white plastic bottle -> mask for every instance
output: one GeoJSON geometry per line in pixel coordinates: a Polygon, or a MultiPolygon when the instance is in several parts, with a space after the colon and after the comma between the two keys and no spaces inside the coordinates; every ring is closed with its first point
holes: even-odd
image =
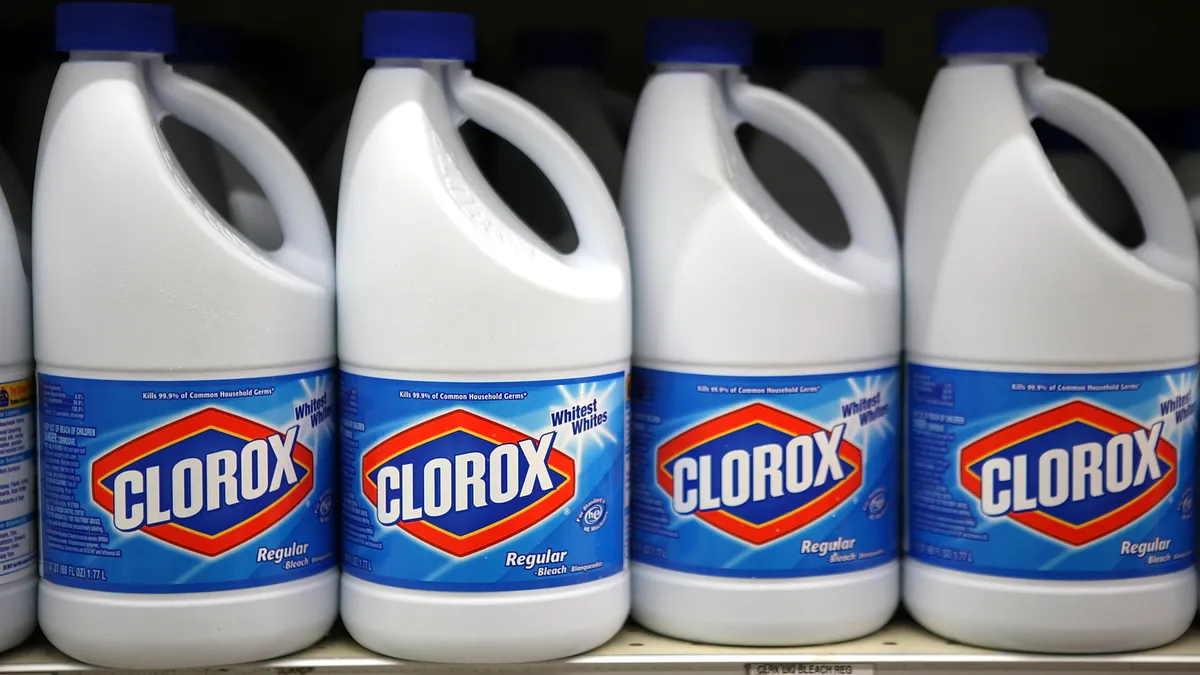
{"type": "Polygon", "coordinates": [[[384,11],[365,15],[364,56],[375,61],[361,85],[348,136],[338,216],[338,307],[343,457],[343,621],[352,636],[369,649],[400,658],[459,663],[523,662],[563,657],[599,646],[618,631],[628,615],[629,591],[625,521],[627,375],[631,345],[629,268],[624,236],[615,206],[598,173],[566,133],[521,98],[476,78],[463,65],[474,56],[474,21],[468,14],[384,11]],[[579,231],[579,247],[571,254],[559,253],[525,227],[492,191],[469,154],[459,130],[466,118],[495,133],[526,153],[557,188],[579,231]]]}
{"type": "Polygon", "coordinates": [[[948,60],[933,84],[918,133],[905,231],[906,317],[908,372],[905,604],[920,624],[949,638],[992,648],[1090,654],[1150,648],[1173,640],[1187,629],[1197,608],[1192,500],[1196,433],[1196,366],[1200,349],[1197,246],[1182,195],[1162,157],[1137,127],[1095,96],[1046,74],[1037,62],[1048,46],[1043,13],[1026,8],[982,8],[946,12],[940,17],[939,50],[948,60]],[[1035,116],[1079,138],[1108,163],[1131,196],[1147,231],[1144,245],[1126,249],[1101,232],[1065,191],[1029,123],[1035,116]]]}
{"type": "Polygon", "coordinates": [[[1105,162],[1080,141],[1062,130],[1038,120],[1034,124],[1034,129],[1055,173],[1071,197],[1101,229],[1122,242],[1136,229],[1136,212],[1119,180],[1105,162]]]}
{"type": "Polygon", "coordinates": [[[71,657],[93,664],[123,669],[190,668],[261,660],[301,649],[322,638],[336,619],[338,584],[335,531],[334,269],[329,230],[312,186],[282,143],[254,116],[218,92],[174,72],[162,57],[173,49],[174,11],[160,4],[64,3],[57,10],[58,48],[71,53],[55,81],[41,143],[33,213],[35,346],[39,388],[42,583],[39,598],[39,622],[49,641],[71,657]],[[253,174],[276,209],[285,234],[282,246],[271,253],[249,245],[200,200],[156,127],[169,114],[217,139],[253,174]]]}
{"type": "MultiPolygon", "coordinates": [[[[602,78],[606,46],[602,34],[579,30],[575,31],[535,31],[519,35],[516,47],[517,61],[523,72],[515,83],[514,92],[529,101],[562,127],[580,147],[599,172],[614,199],[618,196],[624,159],[624,145],[632,119],[635,102],[631,97],[606,85],[602,78]]],[[[499,143],[495,149],[493,163],[494,185],[501,198],[537,232],[558,249],[571,251],[577,243],[576,234],[553,187],[529,159],[509,143],[499,143]]]]}
{"type": "MultiPolygon", "coordinates": [[[[904,212],[909,170],[918,118],[909,104],[882,84],[876,72],[884,65],[884,36],[881,30],[860,28],[827,28],[801,30],[789,36],[784,53],[789,63],[800,71],[782,90],[825,119],[856,149],[881,187],[898,224],[904,212]]],[[[842,209],[815,168],[798,157],[780,141],[765,134],[756,134],[750,148],[751,165],[775,199],[815,237],[834,246],[846,245],[849,235],[842,209]]]]}
{"type": "Polygon", "coordinates": [[[29,209],[19,204],[28,199],[10,179],[16,175],[8,157],[0,153],[0,255],[0,333],[0,496],[0,560],[0,648],[0,652],[22,642],[36,628],[37,571],[35,436],[33,357],[28,273],[29,261],[28,233],[18,226],[19,214],[29,209]]]}
{"type": "Polygon", "coordinates": [[[781,93],[751,84],[739,68],[751,60],[753,34],[749,23],[672,17],[647,24],[647,58],[657,65],[640,98],[632,132],[622,192],[622,211],[630,239],[636,310],[632,482],[633,617],[656,632],[694,641],[747,645],[786,645],[833,642],[870,633],[886,623],[898,604],[900,272],[895,230],[881,191],[852,147],[816,114],[781,93]],[[791,220],[766,193],[735,141],[734,130],[743,121],[779,138],[818,167],[847,213],[853,240],[843,251],[825,247],[791,220]]]}
{"type": "MultiPolygon", "coordinates": [[[[200,183],[196,184],[212,205],[223,205],[233,226],[259,247],[269,250],[277,249],[282,242],[283,233],[274,211],[257,182],[229,151],[189,127],[178,125],[169,128],[168,139],[185,169],[196,180],[197,174],[207,169],[216,171],[213,182],[220,194],[212,195],[200,183]],[[195,162],[197,171],[192,171],[193,163],[184,153],[183,143],[194,143],[194,152],[207,155],[195,162]],[[180,138],[188,134],[195,138],[180,138]]],[[[233,29],[203,24],[180,26],[178,52],[171,62],[177,72],[225,94],[254,114],[278,135],[281,126],[269,108],[250,85],[237,74],[238,67],[245,64],[247,49],[233,29]]]]}

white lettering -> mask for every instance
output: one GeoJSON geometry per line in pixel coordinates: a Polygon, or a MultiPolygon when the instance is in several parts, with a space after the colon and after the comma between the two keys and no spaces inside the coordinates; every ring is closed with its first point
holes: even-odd
{"type": "Polygon", "coordinates": [[[554,489],[554,483],[549,464],[556,432],[548,432],[535,441],[531,439],[498,445],[486,454],[474,451],[450,457],[437,457],[417,466],[412,463],[385,466],[378,471],[376,481],[376,519],[384,525],[443,516],[449,513],[506,503],[518,498],[554,489]],[[527,465],[522,475],[521,468],[522,457],[527,465]],[[421,486],[420,495],[416,489],[417,480],[421,486]]]}
{"type": "Polygon", "coordinates": [[[1076,502],[1126,491],[1160,479],[1165,474],[1157,454],[1163,425],[1160,421],[1148,429],[1114,435],[1104,445],[1094,442],[1082,443],[1068,448],[1050,448],[1035,454],[1024,454],[1011,457],[992,457],[985,461],[980,470],[980,507],[984,515],[994,517],[1003,516],[1010,512],[1022,512],[1060,506],[1068,501],[1076,502]],[[1037,461],[1037,477],[1032,476],[1028,470],[1030,461],[1037,461]]]}
{"type": "Polygon", "coordinates": [[[759,502],[772,498],[798,494],[842,480],[847,474],[839,453],[846,425],[839,425],[830,432],[820,431],[813,434],[794,437],[785,446],[766,444],[750,449],[731,449],[720,454],[720,477],[715,476],[713,455],[680,457],[670,465],[673,482],[672,509],[682,515],[759,502]]]}
{"type": "Polygon", "coordinates": [[[295,425],[285,433],[247,442],[240,450],[221,449],[200,457],[186,457],[169,466],[148,466],[143,469],[126,469],[118,474],[113,483],[114,525],[121,531],[133,531],[146,526],[185,520],[206,511],[212,511],[266,495],[268,491],[285,490],[301,481],[292,456],[299,427],[295,425]],[[270,460],[273,455],[276,465],[270,472],[270,460]],[[162,482],[169,474],[169,482],[162,482]]]}

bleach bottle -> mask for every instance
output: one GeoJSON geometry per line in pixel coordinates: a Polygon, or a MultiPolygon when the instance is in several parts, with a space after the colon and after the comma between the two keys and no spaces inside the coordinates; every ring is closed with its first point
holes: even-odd
{"type": "MultiPolygon", "coordinates": [[[[789,37],[784,52],[787,61],[800,72],[782,91],[825,119],[856,149],[881,187],[898,223],[904,211],[909,171],[918,118],[908,103],[883,85],[877,74],[884,64],[884,36],[882,30],[862,28],[827,28],[799,30],[789,37]]],[[[849,235],[841,207],[813,166],[795,155],[786,145],[768,135],[756,134],[750,148],[751,164],[771,194],[817,238],[834,246],[845,246],[849,235]]]]}
{"type": "MultiPolygon", "coordinates": [[[[602,78],[606,47],[603,36],[595,31],[535,31],[519,35],[516,47],[517,62],[523,72],[515,84],[514,91],[544,112],[565,130],[587,155],[615,199],[619,190],[624,159],[624,146],[632,119],[635,102],[631,97],[606,85],[602,78]]],[[[577,238],[569,217],[551,184],[529,159],[511,144],[501,142],[495,148],[494,181],[497,192],[532,228],[559,250],[570,251],[577,245],[577,238]]]]}
{"type": "Polygon", "coordinates": [[[0,652],[18,644],[35,631],[37,615],[37,538],[35,518],[36,502],[34,380],[29,285],[30,254],[26,219],[23,223],[20,216],[28,209],[20,204],[27,200],[13,181],[17,173],[7,156],[0,153],[0,248],[0,324],[0,609],[0,652]]]}
{"type": "Polygon", "coordinates": [[[39,600],[40,625],[51,642],[69,656],[96,665],[125,669],[189,668],[256,661],[292,652],[319,641],[336,619],[338,599],[335,529],[334,269],[330,234],[318,201],[300,166],[264,124],[224,95],[174,72],[162,57],[174,48],[174,12],[166,5],[68,2],[57,9],[57,46],[70,54],[53,87],[41,144],[33,213],[35,350],[39,380],[42,577],[39,600]],[[271,253],[250,244],[206,206],[181,170],[159,128],[169,114],[215,138],[252,173],[279,214],[285,240],[271,253]]]}
{"type": "Polygon", "coordinates": [[[625,531],[627,378],[631,345],[630,279],[624,232],[603,180],[569,136],[525,100],[475,77],[463,65],[474,57],[474,21],[468,14],[380,11],[365,16],[364,55],[375,62],[362,81],[348,136],[338,215],[338,313],[341,374],[343,541],[342,618],[351,635],[367,648],[398,658],[461,663],[523,662],[563,657],[597,647],[617,632],[628,615],[629,593],[625,531]],[[561,195],[579,232],[579,246],[572,254],[561,254],[523,225],[492,190],[469,154],[459,128],[469,118],[527,153],[561,195]]]}
{"type": "Polygon", "coordinates": [[[898,521],[900,398],[900,264],[895,232],[885,199],[865,164],[843,138],[816,114],[781,93],[751,84],[740,69],[752,59],[753,30],[746,22],[664,17],[647,25],[647,58],[656,65],[637,106],[621,197],[635,274],[635,352],[632,478],[633,617],[655,631],[691,641],[745,645],[787,645],[835,642],[874,632],[891,618],[899,598],[898,521]],[[816,166],[846,210],[852,243],[841,251],[824,246],[789,218],[763,189],[735,140],[735,129],[745,123],[775,136],[816,166]]]}
{"type": "Polygon", "coordinates": [[[1197,288],[1200,262],[1184,199],[1164,160],[1134,124],[1090,93],[1047,75],[1037,62],[1049,46],[1043,14],[1037,10],[995,7],[945,12],[940,18],[939,49],[948,60],[933,83],[918,134],[905,232],[908,415],[907,428],[907,550],[904,601],[920,624],[951,639],[993,648],[1086,654],[1143,649],[1167,643],[1185,632],[1196,610],[1193,484],[1196,435],[1196,374],[1200,343],[1197,288]],[[1142,246],[1126,249],[1101,231],[1068,194],[1056,175],[1029,121],[1037,116],[1080,139],[1107,162],[1129,193],[1147,232],[1142,246]]]}

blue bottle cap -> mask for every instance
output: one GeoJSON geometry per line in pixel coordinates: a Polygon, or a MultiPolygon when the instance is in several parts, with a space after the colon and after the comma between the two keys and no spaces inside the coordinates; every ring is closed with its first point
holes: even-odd
{"type": "Polygon", "coordinates": [[[606,40],[601,32],[580,29],[578,30],[540,30],[524,32],[517,37],[515,53],[518,66],[524,69],[554,67],[564,67],[600,70],[604,66],[606,54],[606,40]]]}
{"type": "Polygon", "coordinates": [[[803,67],[866,68],[878,68],[884,64],[884,34],[882,30],[870,28],[825,28],[821,29],[802,29],[791,34],[788,39],[786,54],[790,64],[803,67]]]}
{"type": "Polygon", "coordinates": [[[1040,119],[1033,121],[1032,125],[1043,148],[1048,152],[1063,152],[1080,153],[1089,150],[1084,143],[1067,132],[1040,119]]]}
{"type": "Polygon", "coordinates": [[[56,46],[59,51],[97,51],[169,54],[175,50],[175,16],[173,7],[165,5],[118,2],[67,2],[58,5],[56,13],[56,46]]]}
{"type": "Polygon", "coordinates": [[[938,17],[937,41],[939,54],[945,56],[972,54],[1030,54],[1043,57],[1048,51],[1047,17],[1043,10],[1033,8],[996,6],[992,7],[943,10],[938,17]]]}
{"type": "Polygon", "coordinates": [[[651,20],[646,24],[645,53],[647,61],[655,63],[701,63],[746,66],[753,62],[754,50],[754,30],[752,24],[744,21],[689,17],[664,17],[651,20]]]}
{"type": "Polygon", "coordinates": [[[243,61],[245,46],[240,36],[234,29],[223,26],[204,24],[180,24],[177,30],[177,49],[174,61],[178,63],[195,63],[227,66],[243,61]]]}
{"type": "Polygon", "coordinates": [[[363,57],[369,59],[391,58],[406,59],[430,59],[460,61],[473,61],[475,57],[475,27],[473,15],[458,13],[422,11],[380,10],[365,13],[363,28],[363,57]]]}

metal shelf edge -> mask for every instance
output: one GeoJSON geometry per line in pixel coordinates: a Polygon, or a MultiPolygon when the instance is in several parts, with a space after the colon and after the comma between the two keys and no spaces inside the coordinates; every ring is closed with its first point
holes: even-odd
{"type": "MultiPolygon", "coordinates": [[[[861,639],[840,644],[787,649],[775,648],[766,649],[701,645],[664,638],[631,625],[596,651],[546,664],[485,667],[491,672],[526,670],[540,666],[561,670],[594,670],[605,667],[625,669],[679,666],[709,667],[740,666],[747,663],[870,664],[881,666],[940,666],[953,665],[978,668],[1014,666],[1091,667],[1103,670],[1127,670],[1131,667],[1165,668],[1194,667],[1200,670],[1200,627],[1195,627],[1176,643],[1148,652],[1107,655],[1050,655],[998,652],[948,642],[924,631],[907,619],[898,619],[880,632],[861,639]]],[[[341,629],[313,647],[299,653],[259,663],[215,668],[188,668],[186,672],[276,671],[427,670],[438,665],[403,661],[370,652],[354,643],[341,629]]],[[[67,658],[39,637],[0,656],[0,674],[82,672],[103,670],[67,658]]]]}

